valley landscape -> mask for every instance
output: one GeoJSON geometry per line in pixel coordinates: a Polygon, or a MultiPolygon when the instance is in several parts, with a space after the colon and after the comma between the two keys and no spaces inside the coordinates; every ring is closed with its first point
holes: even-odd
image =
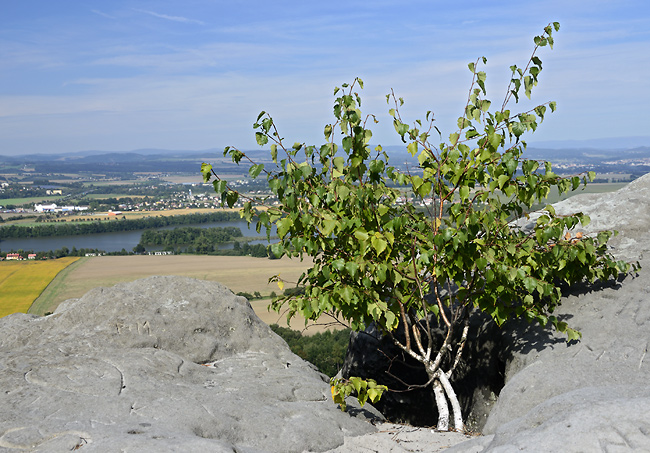
{"type": "MultiPolygon", "coordinates": [[[[240,255],[250,254],[252,246],[267,247],[264,232],[258,233],[241,221],[220,221],[203,224],[193,222],[192,227],[210,228],[230,226],[240,229],[242,235],[223,244],[201,244],[199,238],[164,249],[177,254],[169,256],[152,255],[164,247],[138,244],[144,227],[130,227],[142,219],[174,218],[176,223],[162,228],[180,228],[187,222],[203,219],[237,218],[237,208],[222,208],[211,184],[203,184],[198,170],[202,162],[209,162],[246,196],[269,197],[268,187],[248,175],[247,168],[234,165],[216,149],[199,152],[158,150],[141,150],[128,153],[95,152],[55,155],[0,156],[0,259],[11,253],[20,253],[25,259],[30,252],[38,258],[59,258],[57,266],[40,266],[44,273],[38,276],[41,282],[51,282],[36,290],[8,298],[16,292],[4,291],[4,315],[19,310],[39,314],[51,312],[65,299],[80,297],[91,288],[111,285],[153,275],[179,275],[221,282],[237,293],[259,293],[263,299],[250,300],[257,312],[266,322],[283,324],[282,316],[267,311],[270,294],[280,292],[276,284],[268,284],[269,277],[279,274],[288,282],[295,282],[308,263],[283,259],[279,261],[240,255]],[[56,228],[68,225],[74,230],[83,227],[88,231],[116,231],[111,233],[91,233],[75,236],[55,235],[56,228]],[[34,229],[35,238],[23,237],[29,228],[34,229]],[[45,272],[45,268],[62,269],[58,275],[45,272]],[[19,226],[19,233],[7,237],[8,231],[19,226]],[[47,205],[52,208],[44,210],[35,207],[47,205]],[[70,256],[72,260],[60,261],[64,256],[70,256]],[[116,256],[100,256],[107,253],[116,256]]],[[[625,149],[555,149],[529,148],[532,158],[554,158],[559,172],[597,171],[597,181],[575,193],[603,193],[617,190],[650,170],[650,148],[625,149]]],[[[416,163],[411,156],[398,147],[388,147],[398,168],[405,170],[416,163]]],[[[267,151],[251,151],[250,155],[267,165],[271,164],[267,151]]],[[[9,268],[22,263],[0,262],[0,269],[7,273],[9,268]]],[[[548,201],[552,203],[568,198],[552,192],[548,201]]],[[[291,326],[301,330],[303,322],[294,320],[291,326]]]]}

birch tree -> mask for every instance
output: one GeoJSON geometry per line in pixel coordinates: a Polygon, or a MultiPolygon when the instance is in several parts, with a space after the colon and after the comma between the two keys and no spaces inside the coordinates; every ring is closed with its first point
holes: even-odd
{"type": "MultiPolygon", "coordinates": [[[[411,171],[400,171],[389,164],[389,155],[379,146],[370,146],[375,116],[362,114],[360,92],[364,84],[359,78],[334,90],[334,121],[324,127],[324,145],[286,144],[269,113],[261,112],[254,125],[258,145],[269,146],[273,165],[258,164],[237,148],[227,147],[224,152],[237,163],[248,165],[251,178],[265,177],[278,203],[259,209],[264,200],[248,198],[231,189],[210,165],[202,164],[204,179],[212,182],[224,205],[244,201],[241,217],[270,232],[275,225],[279,241],[271,247],[276,256],[311,257],[314,263],[298,280],[305,291],[273,300],[272,309],[287,310],[289,319],[298,314],[311,321],[329,315],[346,321],[352,329],[360,330],[372,323],[410,357],[420,362],[426,371],[435,396],[439,430],[451,429],[464,430],[463,417],[452,383],[468,335],[469,315],[474,310],[484,311],[498,326],[512,318],[522,318],[564,332],[571,341],[581,335],[552,314],[561,298],[560,284],[612,279],[630,270],[630,264],[616,260],[607,252],[608,231],[577,239],[571,230],[590,221],[583,213],[559,216],[549,204],[530,231],[524,231],[511,223],[547,198],[553,187],[561,193],[575,190],[595,177],[594,173],[560,178],[549,163],[526,159],[524,135],[533,131],[557,105],[551,101],[517,114],[509,109],[524,96],[530,99],[543,67],[537,51],[553,44],[553,33],[559,31],[559,23],[550,23],[534,41],[534,50],[524,67],[511,66],[512,76],[500,105],[487,99],[484,57],[468,65],[472,79],[464,110],[457,122],[457,130],[444,136],[437,128],[431,111],[410,125],[401,118],[400,109],[404,102],[392,92],[386,96],[394,129],[419,166],[411,171]],[[432,323],[445,329],[443,342],[435,342],[432,323]],[[405,328],[403,339],[394,335],[399,324],[405,328]]],[[[378,399],[386,388],[375,382],[354,378],[332,381],[333,399],[344,406],[346,396],[355,391],[362,401],[378,399]]],[[[281,276],[273,278],[282,287],[281,276]]]]}

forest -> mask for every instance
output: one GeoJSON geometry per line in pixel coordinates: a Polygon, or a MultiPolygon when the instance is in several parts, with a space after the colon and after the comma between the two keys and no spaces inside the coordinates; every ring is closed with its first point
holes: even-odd
{"type": "Polygon", "coordinates": [[[242,237],[242,233],[240,229],[235,227],[216,227],[210,228],[188,227],[181,227],[168,230],[147,230],[142,233],[139,245],[145,246],[162,246],[167,250],[171,250],[178,246],[183,246],[192,245],[195,253],[200,254],[214,252],[217,244],[233,241],[234,238],[242,237]]]}

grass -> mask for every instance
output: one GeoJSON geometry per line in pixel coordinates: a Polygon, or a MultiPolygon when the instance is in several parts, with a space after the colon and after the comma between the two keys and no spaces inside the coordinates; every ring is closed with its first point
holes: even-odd
{"type": "Polygon", "coordinates": [[[39,261],[5,261],[0,264],[0,317],[19,312],[27,313],[33,302],[59,273],[68,266],[79,259],[75,257],[68,257],[55,260],[39,261]]]}
{"type": "Polygon", "coordinates": [[[46,287],[35,299],[29,308],[27,313],[42,315],[49,312],[53,312],[58,305],[57,301],[68,299],[65,295],[67,289],[65,284],[68,275],[85,262],[89,258],[83,257],[77,259],[56,274],[46,287]]]}
{"type": "Polygon", "coordinates": [[[5,206],[10,205],[21,206],[36,203],[48,203],[55,202],[61,199],[61,196],[45,196],[41,197],[14,198],[0,199],[0,205],[5,206]]]}

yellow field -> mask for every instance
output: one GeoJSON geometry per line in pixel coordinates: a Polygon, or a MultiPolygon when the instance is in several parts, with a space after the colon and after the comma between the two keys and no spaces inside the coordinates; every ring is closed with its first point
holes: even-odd
{"type": "Polygon", "coordinates": [[[55,260],[39,261],[4,261],[0,263],[0,317],[19,312],[26,313],[34,301],[43,291],[59,272],[79,259],[75,257],[68,257],[55,260]]]}

